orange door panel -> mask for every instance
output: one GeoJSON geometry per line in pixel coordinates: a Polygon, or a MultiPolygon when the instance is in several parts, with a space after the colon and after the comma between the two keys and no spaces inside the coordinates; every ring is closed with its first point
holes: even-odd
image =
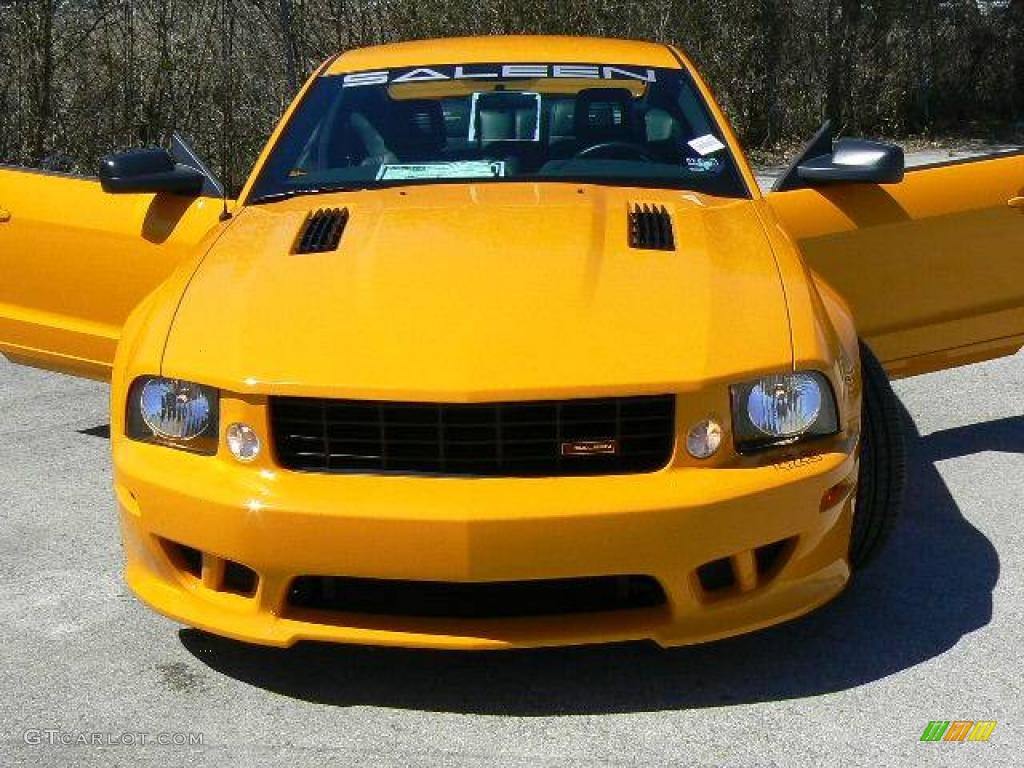
{"type": "Polygon", "coordinates": [[[910,169],[904,181],[896,185],[846,185],[772,193],[767,198],[788,234],[796,241],[815,274],[838,290],[849,301],[861,333],[893,376],[912,375],[1012,353],[1024,345],[1024,213],[1018,201],[1024,193],[1024,154],[910,169]]]}
{"type": "Polygon", "coordinates": [[[220,199],[145,195],[114,195],[104,193],[97,180],[11,168],[0,169],[0,351],[13,361],[96,378],[108,378],[121,327],[130,311],[163,280],[217,222],[222,209],[220,199]]]}

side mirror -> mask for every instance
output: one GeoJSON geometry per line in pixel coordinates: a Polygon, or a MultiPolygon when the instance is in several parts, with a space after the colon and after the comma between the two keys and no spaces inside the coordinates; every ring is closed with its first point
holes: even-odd
{"type": "Polygon", "coordinates": [[[103,190],[108,193],[119,194],[163,193],[195,197],[201,194],[206,177],[191,167],[176,163],[169,153],[162,149],[141,149],[107,156],[101,160],[98,174],[103,190]]]}
{"type": "Polygon", "coordinates": [[[826,121],[773,185],[772,192],[779,192],[838,183],[886,184],[899,183],[904,179],[905,161],[903,149],[894,145],[860,139],[841,139],[835,142],[832,121],[826,121]]]}
{"type": "Polygon", "coordinates": [[[810,186],[838,183],[892,184],[902,182],[905,172],[905,161],[903,149],[899,146],[868,140],[847,138],[837,141],[832,152],[803,160],[797,167],[798,177],[810,186]]]}
{"type": "Polygon", "coordinates": [[[174,161],[184,166],[189,167],[200,173],[205,178],[201,194],[209,197],[226,198],[226,193],[224,185],[201,159],[185,138],[175,130],[169,138],[169,152],[174,161]]]}

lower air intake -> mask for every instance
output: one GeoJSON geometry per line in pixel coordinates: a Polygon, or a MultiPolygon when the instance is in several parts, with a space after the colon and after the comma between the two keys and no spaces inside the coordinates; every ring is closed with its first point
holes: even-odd
{"type": "Polygon", "coordinates": [[[465,583],[389,580],[342,577],[304,576],[294,580],[288,595],[288,607],[303,610],[316,610],[390,616],[483,619],[540,616],[627,610],[653,607],[666,603],[666,597],[659,583],[649,576],[620,576],[486,583],[465,583]]]}

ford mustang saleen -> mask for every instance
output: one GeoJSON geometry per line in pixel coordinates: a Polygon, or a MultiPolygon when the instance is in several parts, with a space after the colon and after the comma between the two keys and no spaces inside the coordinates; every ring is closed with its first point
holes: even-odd
{"type": "Polygon", "coordinates": [[[109,156],[95,179],[0,168],[0,350],[13,361],[112,381],[111,439],[128,583],[141,600],[178,621],[242,640],[282,646],[308,640],[474,649],[645,639],[676,646],[749,631],[800,615],[836,596],[878,549],[897,514],[903,482],[899,413],[886,375],[911,375],[1012,353],[1024,344],[1024,154],[906,170],[899,147],[820,132],[764,196],[708,86],[683,54],[670,46],[617,40],[495,37],[407,43],[350,51],[323,64],[289,108],[237,200],[222,201],[217,181],[185,143],[109,156]]]}

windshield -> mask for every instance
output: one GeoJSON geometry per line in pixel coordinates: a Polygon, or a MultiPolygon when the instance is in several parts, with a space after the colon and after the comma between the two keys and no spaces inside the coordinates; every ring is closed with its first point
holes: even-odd
{"type": "Polygon", "coordinates": [[[323,76],[313,84],[273,149],[254,186],[250,203],[301,194],[402,184],[458,182],[559,181],[684,189],[725,197],[749,196],[720,130],[687,73],[673,69],[604,65],[493,64],[466,66],[435,66],[323,76]]]}

